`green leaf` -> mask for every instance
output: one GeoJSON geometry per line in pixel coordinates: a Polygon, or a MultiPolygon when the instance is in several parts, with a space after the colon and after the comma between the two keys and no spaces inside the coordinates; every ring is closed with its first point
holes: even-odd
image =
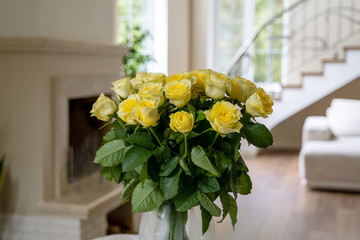
{"type": "Polygon", "coordinates": [[[160,182],[160,166],[158,162],[155,157],[151,157],[148,161],[148,174],[151,179],[156,182],[160,182]]]}
{"type": "Polygon", "coordinates": [[[113,180],[112,179],[112,176],[111,171],[112,167],[106,167],[102,166],[100,170],[101,175],[107,179],[109,181],[113,180]]]}
{"type": "Polygon", "coordinates": [[[196,146],[192,148],[191,153],[191,159],[193,163],[197,166],[206,170],[214,175],[218,177],[220,177],[220,175],[217,170],[213,165],[210,160],[206,155],[204,150],[203,150],[201,146],[196,146]]]}
{"type": "Polygon", "coordinates": [[[111,130],[105,134],[103,138],[102,144],[105,144],[111,141],[116,139],[116,137],[115,130],[111,130]]]}
{"type": "Polygon", "coordinates": [[[160,190],[159,184],[154,182],[150,179],[146,179],[146,180],[143,186],[140,182],[133,191],[131,202],[133,212],[146,212],[151,211],[157,208],[163,203],[165,199],[163,195],[160,190]]]}
{"type": "Polygon", "coordinates": [[[138,185],[139,181],[137,178],[133,178],[124,188],[121,196],[121,202],[124,203],[125,201],[130,199],[133,192],[136,186],[138,185]]]}
{"type": "Polygon", "coordinates": [[[221,214],[221,209],[217,206],[203,193],[199,191],[198,192],[198,196],[201,206],[203,207],[213,216],[219,217],[221,214]]]}
{"type": "Polygon", "coordinates": [[[236,187],[238,192],[243,195],[246,195],[251,193],[252,185],[251,179],[249,175],[245,172],[242,172],[240,176],[240,178],[237,178],[236,183],[236,187]]]}
{"type": "Polygon", "coordinates": [[[105,144],[97,150],[94,161],[94,163],[100,164],[103,166],[107,166],[109,167],[114,166],[122,162],[122,156],[123,152],[122,151],[125,146],[124,141],[122,140],[114,140],[105,144]]]}
{"type": "Polygon", "coordinates": [[[162,165],[160,171],[160,176],[165,176],[165,177],[169,175],[177,166],[181,158],[182,157],[176,156],[165,161],[162,165]]]}
{"type": "Polygon", "coordinates": [[[168,200],[172,198],[177,194],[179,186],[179,179],[182,171],[180,167],[177,172],[168,177],[161,177],[160,180],[160,188],[166,200],[168,200]]]}
{"type": "Polygon", "coordinates": [[[212,216],[207,210],[202,207],[200,207],[201,211],[202,223],[202,234],[205,234],[208,229],[210,223],[212,218],[212,216]]]}
{"type": "Polygon", "coordinates": [[[113,167],[111,167],[111,174],[115,182],[118,184],[123,180],[123,175],[122,168],[121,164],[119,164],[113,167]]]}
{"type": "Polygon", "coordinates": [[[134,145],[127,151],[124,157],[123,164],[123,171],[125,172],[136,169],[136,168],[140,166],[152,156],[152,151],[148,149],[135,145],[134,145]]]}
{"type": "Polygon", "coordinates": [[[230,201],[228,193],[225,189],[222,189],[220,193],[220,200],[222,204],[223,211],[222,218],[219,222],[221,223],[225,218],[229,212],[230,208],[230,201]]]}
{"type": "Polygon", "coordinates": [[[215,156],[218,160],[217,164],[222,170],[226,169],[230,165],[232,160],[223,152],[221,151],[216,151],[215,154],[215,156]]]}
{"type": "Polygon", "coordinates": [[[166,160],[171,158],[171,152],[169,148],[165,145],[161,145],[163,146],[158,147],[155,149],[153,151],[154,156],[155,156],[159,163],[163,163],[166,160]]]}
{"type": "Polygon", "coordinates": [[[199,204],[199,201],[197,192],[195,187],[191,186],[188,187],[179,192],[175,198],[174,204],[177,211],[186,211],[199,204]]]}
{"type": "Polygon", "coordinates": [[[220,190],[220,187],[218,181],[213,177],[203,177],[199,180],[198,185],[198,187],[203,193],[216,192],[220,190]]]}
{"type": "Polygon", "coordinates": [[[194,122],[197,122],[202,120],[206,118],[206,117],[205,113],[201,110],[198,110],[196,113],[196,117],[194,122]]]}
{"type": "Polygon", "coordinates": [[[137,132],[127,137],[126,141],[132,144],[135,144],[145,148],[151,149],[155,147],[152,136],[147,133],[139,132],[137,132]]]}
{"type": "Polygon", "coordinates": [[[229,212],[229,214],[232,222],[233,230],[237,221],[237,215],[238,209],[236,201],[231,195],[227,195],[229,196],[230,203],[229,212]]]}
{"type": "Polygon", "coordinates": [[[257,147],[261,148],[265,148],[272,145],[273,143],[273,139],[272,135],[265,125],[258,123],[250,123],[246,126],[245,127],[244,132],[247,140],[252,144],[257,147]]]}
{"type": "Polygon", "coordinates": [[[139,179],[143,185],[145,181],[145,180],[150,177],[148,175],[148,170],[147,166],[148,166],[147,162],[145,162],[142,167],[141,170],[140,174],[139,179]]]}

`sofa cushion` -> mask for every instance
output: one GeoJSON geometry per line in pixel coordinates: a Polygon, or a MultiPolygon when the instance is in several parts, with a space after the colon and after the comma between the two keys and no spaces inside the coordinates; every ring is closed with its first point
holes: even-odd
{"type": "Polygon", "coordinates": [[[329,127],[333,134],[338,137],[343,136],[360,136],[360,100],[346,99],[333,99],[330,107],[326,110],[326,115],[328,119],[329,127]]]}

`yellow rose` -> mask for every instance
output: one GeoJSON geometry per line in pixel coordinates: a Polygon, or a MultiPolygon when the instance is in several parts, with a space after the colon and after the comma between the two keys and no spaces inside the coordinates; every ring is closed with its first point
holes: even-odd
{"type": "Polygon", "coordinates": [[[131,79],[130,81],[133,87],[137,89],[140,89],[144,83],[146,83],[151,82],[164,84],[164,82],[166,77],[167,76],[161,73],[152,73],[140,72],[138,73],[137,73],[135,78],[131,79]]]}
{"type": "Polygon", "coordinates": [[[207,81],[208,76],[207,72],[204,70],[194,70],[190,72],[189,71],[189,76],[192,80],[193,78],[193,85],[192,98],[197,98],[198,96],[198,92],[204,90],[206,79],[207,81]]]}
{"type": "Polygon", "coordinates": [[[136,125],[138,123],[135,118],[132,112],[133,108],[135,108],[140,100],[140,99],[139,95],[135,94],[132,94],[125,100],[120,103],[118,108],[117,115],[125,122],[132,125],[136,125]]]}
{"type": "Polygon", "coordinates": [[[134,93],[135,93],[135,89],[133,87],[130,82],[130,77],[126,77],[112,83],[114,87],[112,88],[111,89],[116,93],[119,98],[121,97],[121,98],[125,99],[130,95],[134,93]]]}
{"type": "Polygon", "coordinates": [[[225,95],[225,94],[229,80],[228,76],[227,75],[215,72],[212,72],[208,71],[210,72],[206,82],[205,83],[205,92],[207,96],[212,98],[213,99],[222,99],[225,95]]]}
{"type": "Polygon", "coordinates": [[[186,79],[181,79],[183,80],[175,81],[166,84],[164,87],[165,96],[175,105],[179,107],[183,107],[186,103],[190,101],[191,97],[191,87],[192,85],[190,80],[186,79]]]}
{"type": "Polygon", "coordinates": [[[115,102],[109,98],[107,97],[102,93],[101,93],[99,97],[93,105],[92,108],[91,112],[90,110],[91,116],[92,116],[98,117],[96,118],[103,121],[108,121],[111,119],[108,115],[115,113],[117,109],[117,106],[115,102]]]}
{"type": "Polygon", "coordinates": [[[188,79],[189,77],[189,73],[187,72],[181,72],[174,74],[166,78],[166,83],[169,83],[175,81],[179,81],[183,79],[188,79]]]}
{"type": "Polygon", "coordinates": [[[144,83],[140,89],[139,89],[138,93],[141,98],[147,98],[155,100],[158,104],[158,107],[164,104],[164,96],[162,88],[162,83],[147,82],[149,83],[144,83]]]}
{"type": "Polygon", "coordinates": [[[145,83],[146,82],[151,82],[164,84],[166,77],[166,75],[161,73],[148,73],[146,77],[145,83]]]}
{"type": "Polygon", "coordinates": [[[236,106],[229,102],[225,101],[220,101],[216,103],[215,103],[211,110],[204,111],[206,118],[210,123],[213,129],[221,134],[227,134],[233,132],[239,132],[242,126],[243,126],[239,121],[242,116],[240,110],[236,106]]]}
{"type": "Polygon", "coordinates": [[[260,116],[264,118],[267,118],[273,111],[272,107],[274,104],[272,99],[262,88],[258,88],[256,92],[251,95],[247,100],[245,104],[246,110],[250,115],[254,117],[258,117],[260,116]]]}
{"type": "Polygon", "coordinates": [[[237,76],[235,76],[231,81],[231,82],[228,87],[228,92],[231,97],[236,99],[240,101],[241,102],[245,103],[245,102],[252,94],[256,92],[257,88],[255,84],[252,82],[244,78],[241,78],[237,76]]]}
{"type": "Polygon", "coordinates": [[[184,111],[180,111],[170,115],[170,128],[175,132],[187,133],[191,131],[193,127],[194,122],[192,114],[184,111]]]}
{"type": "Polygon", "coordinates": [[[157,104],[158,103],[154,100],[149,99],[145,99],[139,101],[136,106],[132,109],[132,113],[137,122],[139,122],[142,126],[146,127],[153,126],[156,124],[160,117],[158,113],[157,104]]]}

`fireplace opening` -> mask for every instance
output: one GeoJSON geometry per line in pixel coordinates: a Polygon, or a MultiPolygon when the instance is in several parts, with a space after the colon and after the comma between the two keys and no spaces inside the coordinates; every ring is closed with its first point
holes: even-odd
{"type": "Polygon", "coordinates": [[[97,171],[99,171],[100,166],[93,163],[96,151],[101,145],[103,136],[109,129],[105,127],[99,130],[105,123],[99,120],[94,117],[90,117],[90,113],[93,103],[97,100],[97,96],[95,97],[80,98],[74,99],[69,99],[69,145],[68,168],[68,182],[73,182],[97,171]]]}

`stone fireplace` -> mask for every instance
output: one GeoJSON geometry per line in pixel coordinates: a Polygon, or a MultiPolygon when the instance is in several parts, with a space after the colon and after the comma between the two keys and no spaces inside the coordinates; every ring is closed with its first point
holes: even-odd
{"type": "Polygon", "coordinates": [[[10,39],[0,39],[0,62],[2,78],[11,79],[7,81],[0,92],[3,102],[15,95],[27,98],[15,98],[10,103],[14,105],[3,109],[4,116],[9,116],[9,128],[12,136],[21,136],[20,145],[10,138],[6,150],[9,164],[7,178],[0,194],[0,201],[3,214],[0,215],[0,239],[57,239],[78,240],[95,238],[106,234],[107,226],[107,214],[120,206],[120,195],[123,187],[106,181],[100,174],[96,166],[91,163],[91,159],[101,139],[101,131],[96,131],[100,124],[90,117],[89,108],[100,93],[111,94],[111,83],[121,77],[122,56],[128,51],[128,47],[40,38],[12,38],[10,39]],[[20,113],[15,107],[26,105],[20,113]],[[24,126],[24,115],[27,120],[24,126]],[[84,161],[79,164],[79,159],[84,161]]]}

